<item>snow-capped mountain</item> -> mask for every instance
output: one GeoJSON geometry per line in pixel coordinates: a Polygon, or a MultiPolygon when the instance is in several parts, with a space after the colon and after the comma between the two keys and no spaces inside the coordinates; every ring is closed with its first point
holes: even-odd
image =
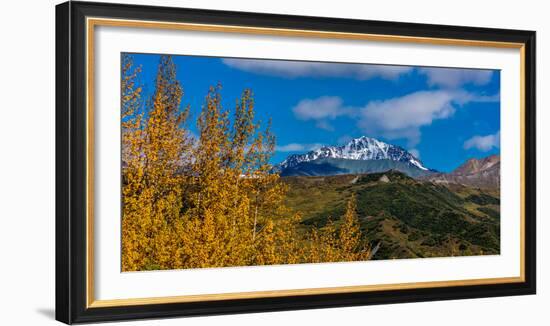
{"type": "Polygon", "coordinates": [[[293,168],[305,162],[309,162],[321,159],[334,159],[357,160],[365,161],[372,160],[387,160],[401,162],[425,171],[431,171],[425,167],[419,159],[401,147],[386,143],[370,137],[363,136],[355,139],[342,146],[324,146],[316,150],[311,151],[305,154],[295,154],[291,155],[275,167],[277,170],[282,171],[286,169],[293,168]]]}

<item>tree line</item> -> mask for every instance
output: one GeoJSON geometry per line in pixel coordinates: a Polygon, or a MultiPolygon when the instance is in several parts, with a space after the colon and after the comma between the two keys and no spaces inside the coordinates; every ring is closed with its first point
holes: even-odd
{"type": "Polygon", "coordinates": [[[140,80],[142,68],[134,65],[132,55],[121,55],[122,159],[122,271],[306,263],[367,260],[371,249],[361,235],[354,196],[349,200],[345,214],[321,228],[306,229],[300,225],[300,213],[294,213],[285,205],[286,185],[277,174],[271,173],[270,159],[275,150],[275,137],[271,131],[271,121],[264,127],[255,117],[255,104],[252,91],[246,88],[231,111],[222,106],[221,85],[211,86],[206,95],[200,113],[194,121],[190,118],[190,107],[181,106],[184,90],[176,75],[176,67],[171,56],[160,56],[153,94],[145,97],[140,80]],[[188,127],[190,123],[195,123],[198,135],[191,133],[188,127]]]}

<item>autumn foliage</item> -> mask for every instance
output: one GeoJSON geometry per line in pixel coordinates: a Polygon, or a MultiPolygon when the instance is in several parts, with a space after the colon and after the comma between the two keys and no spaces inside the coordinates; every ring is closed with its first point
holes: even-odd
{"type": "Polygon", "coordinates": [[[195,121],[190,121],[190,107],[182,107],[183,88],[176,77],[176,68],[170,56],[162,56],[158,68],[154,91],[150,98],[144,98],[139,81],[141,69],[134,66],[131,56],[123,55],[121,76],[123,185],[122,194],[122,271],[303,263],[365,260],[369,258],[370,250],[367,242],[363,239],[356,213],[355,198],[349,200],[346,212],[339,220],[330,222],[320,229],[302,227],[300,214],[291,212],[284,203],[287,186],[277,174],[271,173],[270,159],[275,149],[275,138],[270,129],[270,122],[263,128],[255,117],[253,92],[245,89],[231,111],[222,107],[221,85],[211,87],[206,96],[200,113],[195,121]],[[186,126],[195,122],[199,134],[193,135],[186,126]]]}

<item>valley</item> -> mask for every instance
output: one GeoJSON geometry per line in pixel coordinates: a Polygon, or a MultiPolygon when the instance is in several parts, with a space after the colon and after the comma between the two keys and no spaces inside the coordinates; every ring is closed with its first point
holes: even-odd
{"type": "Polygon", "coordinates": [[[376,250],[371,259],[389,259],[500,254],[500,203],[498,189],[483,189],[457,184],[440,184],[425,180],[416,180],[399,171],[391,170],[379,173],[324,176],[296,176],[282,177],[282,181],[289,186],[286,203],[292,210],[302,214],[301,227],[305,230],[322,227],[330,220],[335,221],[344,213],[347,201],[354,193],[357,199],[357,211],[363,235],[376,250]]]}

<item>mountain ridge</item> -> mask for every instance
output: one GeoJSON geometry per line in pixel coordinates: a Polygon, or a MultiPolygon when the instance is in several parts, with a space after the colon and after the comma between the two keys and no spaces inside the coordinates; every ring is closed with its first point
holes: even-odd
{"type": "Polygon", "coordinates": [[[389,171],[399,171],[411,177],[416,178],[425,176],[436,173],[429,170],[422,170],[407,163],[385,159],[375,160],[358,160],[348,159],[326,158],[321,158],[310,161],[302,162],[282,170],[279,173],[281,177],[292,176],[328,176],[350,174],[359,175],[389,171]]]}
{"type": "Polygon", "coordinates": [[[474,158],[469,159],[454,170],[449,173],[439,173],[427,176],[421,178],[435,183],[446,184],[458,184],[482,188],[500,188],[500,155],[495,154],[480,159],[474,158]]]}
{"type": "Polygon", "coordinates": [[[438,184],[455,184],[474,187],[495,189],[500,187],[500,155],[496,154],[481,158],[470,158],[455,169],[447,173],[441,172],[428,168],[415,156],[403,148],[366,136],[353,139],[342,146],[323,146],[318,149],[302,154],[292,154],[280,163],[274,166],[273,171],[284,177],[291,176],[325,176],[351,174],[360,174],[377,173],[392,170],[404,173],[410,177],[438,184]]]}
{"type": "Polygon", "coordinates": [[[294,168],[301,164],[314,161],[321,159],[337,159],[363,161],[371,161],[386,160],[404,163],[411,166],[424,171],[435,171],[424,166],[420,160],[412,154],[401,147],[383,142],[377,139],[365,136],[353,139],[346,144],[339,146],[324,146],[318,149],[310,151],[304,154],[294,154],[289,156],[283,161],[275,166],[274,170],[280,173],[286,170],[294,168]]]}

